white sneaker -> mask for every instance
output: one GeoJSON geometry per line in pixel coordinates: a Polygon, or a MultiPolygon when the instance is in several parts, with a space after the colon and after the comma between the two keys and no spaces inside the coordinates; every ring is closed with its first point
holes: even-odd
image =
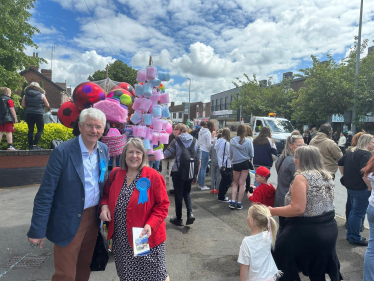
{"type": "Polygon", "coordinates": [[[199,189],[203,190],[201,191],[210,190],[210,188],[206,186],[204,186],[199,189]]]}

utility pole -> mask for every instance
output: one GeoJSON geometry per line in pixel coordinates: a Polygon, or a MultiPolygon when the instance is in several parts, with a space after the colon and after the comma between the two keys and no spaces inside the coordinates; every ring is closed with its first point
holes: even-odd
{"type": "Polygon", "coordinates": [[[357,44],[356,49],[357,54],[356,59],[355,81],[354,98],[354,103],[352,113],[352,118],[351,129],[353,136],[356,132],[356,127],[355,120],[357,116],[357,109],[356,100],[358,93],[359,72],[360,55],[361,45],[361,40],[362,22],[363,4],[363,0],[361,0],[360,12],[359,27],[359,31],[357,44]]]}
{"type": "Polygon", "coordinates": [[[190,83],[189,84],[189,96],[188,111],[188,120],[190,120],[190,93],[191,83],[191,79],[190,78],[186,78],[188,79],[190,83]]]}
{"type": "Polygon", "coordinates": [[[53,58],[53,54],[55,51],[55,45],[52,45],[51,54],[51,70],[52,72],[53,58]]]}

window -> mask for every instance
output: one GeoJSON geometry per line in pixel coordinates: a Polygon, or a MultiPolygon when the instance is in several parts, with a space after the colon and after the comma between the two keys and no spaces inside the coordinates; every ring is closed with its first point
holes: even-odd
{"type": "Polygon", "coordinates": [[[223,98],[220,98],[220,108],[221,110],[224,109],[223,98]]]}
{"type": "Polygon", "coordinates": [[[179,112],[178,114],[178,118],[181,119],[182,117],[182,112],[179,112]]]}
{"type": "Polygon", "coordinates": [[[173,119],[177,118],[176,117],[176,112],[174,112],[173,115],[173,119]]]}
{"type": "Polygon", "coordinates": [[[228,98],[226,95],[225,100],[225,109],[228,109],[228,98]]]}

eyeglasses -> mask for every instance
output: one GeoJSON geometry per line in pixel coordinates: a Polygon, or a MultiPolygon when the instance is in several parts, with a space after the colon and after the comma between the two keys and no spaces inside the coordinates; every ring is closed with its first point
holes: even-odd
{"type": "Polygon", "coordinates": [[[104,127],[100,125],[96,125],[88,124],[84,123],[84,126],[89,129],[92,130],[95,128],[97,131],[101,131],[103,128],[104,127]]]}

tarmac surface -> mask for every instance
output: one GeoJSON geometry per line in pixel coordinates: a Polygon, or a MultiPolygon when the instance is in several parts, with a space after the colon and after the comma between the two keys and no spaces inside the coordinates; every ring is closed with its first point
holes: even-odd
{"type": "MultiPolygon", "coordinates": [[[[201,191],[194,185],[192,193],[193,212],[196,218],[195,223],[190,226],[178,227],[169,223],[169,218],[175,214],[173,194],[169,196],[171,203],[166,225],[168,238],[166,242],[166,257],[167,269],[171,280],[181,280],[225,281],[238,280],[240,266],[237,262],[238,254],[242,239],[250,234],[246,221],[247,211],[250,205],[250,200],[243,199],[244,210],[232,210],[228,208],[228,203],[217,202],[217,195],[211,194],[207,191],[201,191]]],[[[0,281],[7,280],[17,281],[36,280],[40,281],[49,280],[54,272],[53,263],[53,245],[50,241],[45,242],[43,249],[32,249],[27,240],[26,234],[30,225],[34,197],[39,187],[37,186],[0,189],[0,231],[1,235],[0,246],[0,281]]],[[[363,281],[363,261],[366,247],[351,246],[345,238],[346,232],[344,226],[345,220],[336,216],[339,230],[339,235],[337,241],[337,251],[341,266],[341,270],[344,280],[363,281]]],[[[108,280],[119,280],[116,273],[113,255],[111,255],[106,271],[102,272],[92,272],[90,280],[95,281],[108,280]]],[[[369,237],[369,232],[366,228],[363,233],[363,237],[369,237]]],[[[206,185],[210,186],[210,180],[208,176],[206,185]]],[[[230,188],[227,196],[232,196],[230,188]]],[[[183,209],[184,219],[187,211],[183,209]]],[[[302,276],[302,280],[310,280],[307,278],[302,276]]]]}

